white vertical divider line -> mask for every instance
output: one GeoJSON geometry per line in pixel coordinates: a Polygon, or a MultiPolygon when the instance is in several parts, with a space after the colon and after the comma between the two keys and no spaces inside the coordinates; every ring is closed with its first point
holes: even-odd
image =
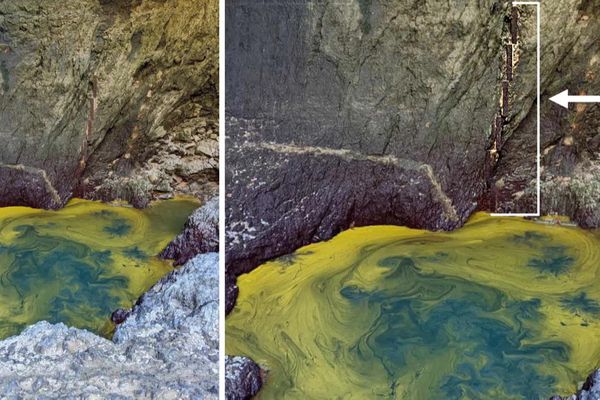
{"type": "Polygon", "coordinates": [[[218,273],[219,279],[219,377],[219,399],[225,400],[225,226],[225,197],[226,199],[225,184],[226,177],[225,148],[226,137],[225,130],[225,0],[219,0],[219,111],[219,269],[218,273]]]}
{"type": "Polygon", "coordinates": [[[536,6],[536,39],[537,43],[536,50],[536,61],[537,65],[536,70],[536,99],[537,103],[536,108],[536,114],[537,130],[536,135],[537,139],[536,152],[536,160],[537,168],[536,181],[537,203],[536,213],[492,213],[491,216],[498,217],[539,217],[541,214],[541,4],[537,1],[516,1],[512,3],[513,6],[520,5],[532,5],[536,6]]]}
{"type": "Polygon", "coordinates": [[[541,212],[541,6],[538,2],[537,7],[537,215],[540,216],[541,212]]]}

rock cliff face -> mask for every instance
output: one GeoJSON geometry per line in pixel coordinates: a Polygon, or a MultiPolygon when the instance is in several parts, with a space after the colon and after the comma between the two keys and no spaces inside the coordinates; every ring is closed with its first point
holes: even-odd
{"type": "MultiPolygon", "coordinates": [[[[514,7],[503,1],[461,2],[375,2],[359,0],[344,2],[309,2],[283,1],[271,4],[227,1],[227,92],[235,95],[227,96],[227,265],[230,276],[246,272],[270,258],[286,254],[307,243],[327,239],[348,227],[375,224],[396,224],[429,229],[453,229],[463,224],[473,211],[535,212],[536,102],[536,21],[535,6],[514,7]]],[[[600,92],[595,79],[599,54],[600,5],[589,0],[542,1],[542,90],[543,212],[568,214],[585,226],[598,226],[597,187],[597,106],[579,107],[568,112],[547,100],[567,87],[573,92],[600,92]]]]}
{"type": "MultiPolygon", "coordinates": [[[[585,228],[600,227],[600,217],[598,203],[600,193],[599,132],[600,113],[597,105],[572,105],[568,111],[549,101],[548,98],[567,89],[573,94],[599,94],[600,88],[597,77],[600,60],[600,45],[595,39],[600,33],[600,3],[586,0],[557,1],[543,0],[541,7],[542,12],[541,89],[542,93],[541,112],[542,192],[542,214],[556,213],[570,216],[585,228]]],[[[489,181],[489,190],[480,203],[480,208],[512,212],[523,210],[535,212],[535,160],[536,128],[535,92],[535,58],[529,55],[535,52],[535,14],[532,9],[521,9],[519,16],[519,60],[515,62],[514,78],[510,86],[509,110],[502,134],[498,164],[489,181]]]]}
{"type": "Polygon", "coordinates": [[[156,1],[152,0],[78,0],[66,2],[39,0],[0,0],[0,175],[0,206],[21,205],[49,208],[59,208],[72,196],[109,200],[119,198],[144,206],[151,199],[177,193],[191,193],[203,198],[216,192],[218,161],[218,2],[214,0],[198,2],[187,0],[156,1]]]}
{"type": "Polygon", "coordinates": [[[498,102],[499,69],[505,9],[495,1],[447,3],[349,1],[345,2],[281,2],[276,5],[232,1],[227,3],[227,54],[232,62],[227,64],[227,91],[236,95],[227,97],[229,227],[230,263],[241,271],[262,260],[292,251],[301,243],[325,239],[354,224],[389,223],[449,230],[460,225],[476,207],[475,199],[485,188],[482,168],[486,157],[485,149],[498,102]]]}

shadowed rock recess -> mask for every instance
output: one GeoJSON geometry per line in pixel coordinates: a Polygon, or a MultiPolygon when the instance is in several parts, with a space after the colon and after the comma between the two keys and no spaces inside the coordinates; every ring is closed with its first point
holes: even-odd
{"type": "Polygon", "coordinates": [[[60,208],[72,196],[103,200],[122,199],[144,207],[150,199],[168,197],[178,193],[193,194],[201,198],[212,196],[217,192],[218,141],[218,1],[169,0],[160,2],[149,0],[78,0],[65,2],[54,0],[0,0],[0,168],[0,206],[25,205],[41,208],[60,208]]]}
{"type": "MultiPolygon", "coordinates": [[[[298,1],[256,2],[233,0],[226,2],[227,82],[226,117],[227,151],[227,312],[234,307],[237,294],[236,276],[250,271],[265,261],[287,254],[308,243],[325,240],[352,226],[390,224],[435,230],[451,230],[460,227],[474,211],[511,212],[536,212],[536,21],[535,6],[511,7],[511,2],[488,0],[477,2],[364,1],[354,0],[339,2],[298,1]]],[[[600,35],[600,3],[587,0],[542,0],[541,64],[542,212],[568,215],[583,227],[600,227],[600,113],[596,105],[572,106],[568,112],[547,99],[567,88],[574,94],[599,94],[600,35]]]]}

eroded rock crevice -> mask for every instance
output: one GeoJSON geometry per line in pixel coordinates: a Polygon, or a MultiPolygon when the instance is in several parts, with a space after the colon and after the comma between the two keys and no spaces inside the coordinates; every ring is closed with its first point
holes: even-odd
{"type": "MultiPolygon", "coordinates": [[[[587,228],[597,227],[600,221],[597,211],[596,191],[597,181],[597,151],[594,144],[598,123],[596,105],[572,105],[568,111],[549,101],[550,97],[566,89],[575,94],[596,94],[600,89],[595,79],[599,47],[593,38],[598,35],[600,27],[598,20],[600,9],[593,1],[547,2],[542,3],[541,60],[542,101],[541,106],[541,146],[542,150],[541,191],[542,214],[556,214],[567,215],[580,225],[587,228]]],[[[535,54],[535,14],[533,10],[521,13],[519,27],[520,49],[519,62],[514,71],[509,122],[504,129],[506,140],[500,153],[500,159],[490,180],[490,190],[480,202],[480,208],[484,210],[489,203],[506,212],[534,212],[537,199],[535,155],[536,151],[535,54]]]]}

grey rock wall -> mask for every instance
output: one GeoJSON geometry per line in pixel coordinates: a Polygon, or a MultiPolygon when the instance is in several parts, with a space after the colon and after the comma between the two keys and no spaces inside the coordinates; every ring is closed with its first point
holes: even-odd
{"type": "Polygon", "coordinates": [[[162,2],[147,0],[77,0],[66,2],[54,0],[0,0],[0,157],[0,205],[25,205],[58,209],[72,196],[109,200],[120,198],[143,207],[150,199],[168,196],[172,193],[190,193],[201,197],[215,195],[218,169],[218,1],[169,0],[162,2]]]}
{"type": "Polygon", "coordinates": [[[336,2],[286,1],[263,3],[238,0],[225,4],[229,23],[226,28],[227,54],[227,104],[227,191],[227,263],[232,273],[242,273],[270,258],[290,252],[303,244],[326,239],[349,226],[385,223],[440,229],[452,229],[460,226],[477,206],[476,200],[485,190],[486,149],[498,105],[498,91],[507,6],[496,1],[450,3],[401,1],[385,2],[355,1],[336,2]]]}

